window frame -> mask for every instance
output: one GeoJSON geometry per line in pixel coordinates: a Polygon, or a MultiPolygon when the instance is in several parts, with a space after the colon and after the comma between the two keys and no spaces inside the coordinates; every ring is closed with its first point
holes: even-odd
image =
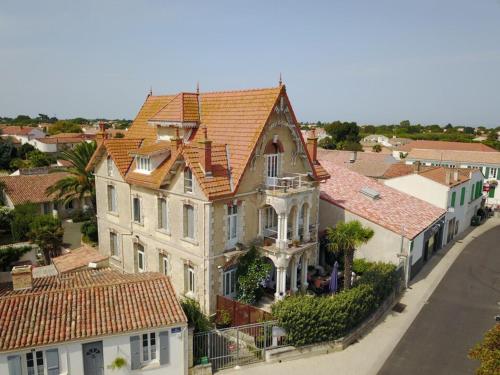
{"type": "Polygon", "coordinates": [[[161,231],[168,232],[170,228],[169,227],[168,206],[168,201],[166,197],[158,197],[157,202],[157,214],[158,212],[157,219],[157,229],[161,231]],[[164,202],[164,210],[163,212],[162,202],[164,202]]]}
{"type": "Polygon", "coordinates": [[[137,157],[136,155],[136,170],[139,172],[145,173],[149,173],[151,172],[152,168],[151,158],[147,156],[142,156],[138,155],[137,157]]]}
{"type": "Polygon", "coordinates": [[[140,273],[146,272],[146,256],[145,247],[141,244],[137,243],[139,244],[136,244],[136,251],[137,267],[137,271],[140,273]],[[140,258],[142,261],[142,268],[140,265],[140,258]]]}
{"type": "Polygon", "coordinates": [[[112,230],[108,233],[110,233],[110,253],[112,257],[118,257],[121,255],[120,252],[118,244],[118,234],[114,231],[112,230]],[[113,239],[114,237],[114,241],[113,239]]]}
{"type": "Polygon", "coordinates": [[[188,193],[192,194],[194,192],[193,179],[193,175],[192,170],[188,167],[187,166],[184,170],[184,193],[188,193]]]}
{"type": "Polygon", "coordinates": [[[27,372],[27,375],[45,375],[47,371],[47,363],[45,355],[45,350],[36,350],[25,353],[24,359],[27,372]],[[32,370],[30,371],[30,366],[28,365],[29,361],[33,361],[33,365],[31,368],[32,370]],[[29,354],[33,359],[27,359],[29,354]],[[37,363],[41,359],[42,362],[41,365],[37,363]],[[41,358],[38,358],[38,354],[41,354],[41,358]],[[43,367],[40,372],[40,366],[43,367]]]}
{"type": "Polygon", "coordinates": [[[183,209],[183,238],[191,240],[195,240],[196,238],[195,223],[195,210],[194,205],[190,204],[184,204],[183,209]],[[192,223],[191,228],[192,226],[191,234],[189,229],[190,227],[190,223],[189,218],[191,217],[192,223]],[[190,210],[192,212],[191,216],[189,214],[190,210]]]}
{"type": "Polygon", "coordinates": [[[196,286],[196,280],[194,267],[190,266],[188,266],[187,269],[187,293],[193,294],[194,295],[195,294],[196,286]]]}
{"type": "Polygon", "coordinates": [[[163,254],[161,256],[161,274],[162,272],[165,276],[169,276],[170,261],[167,255],[163,254]]]}
{"type": "Polygon", "coordinates": [[[141,197],[137,196],[133,196],[132,203],[132,218],[133,222],[139,224],[143,224],[142,209],[142,201],[141,197]],[[136,200],[138,202],[138,206],[136,207],[136,203],[135,205],[136,200]],[[139,208],[138,209],[138,215],[135,214],[137,213],[136,208],[139,208]],[[138,219],[140,220],[136,220],[136,216],[138,216],[138,219]]]}
{"type": "Polygon", "coordinates": [[[223,295],[227,297],[233,298],[236,297],[236,268],[232,268],[223,272],[223,295]]]}
{"type": "Polygon", "coordinates": [[[154,332],[148,332],[140,334],[140,361],[143,366],[159,360],[158,345],[158,335],[154,332]],[[147,359],[145,359],[145,354],[147,354],[147,359]],[[146,340],[146,345],[144,344],[146,340]],[[156,358],[151,358],[154,356],[156,358]],[[154,339],[154,344],[153,342],[154,339]]]}
{"type": "Polygon", "coordinates": [[[117,197],[116,186],[108,183],[107,188],[108,209],[108,212],[115,213],[117,212],[117,197]]]}
{"type": "Polygon", "coordinates": [[[280,153],[275,153],[273,154],[266,154],[266,166],[265,164],[266,172],[266,185],[271,186],[276,186],[277,182],[280,172],[280,153]]]}
{"type": "Polygon", "coordinates": [[[226,239],[229,245],[234,245],[238,242],[238,205],[235,204],[227,206],[227,235],[226,239]]]}

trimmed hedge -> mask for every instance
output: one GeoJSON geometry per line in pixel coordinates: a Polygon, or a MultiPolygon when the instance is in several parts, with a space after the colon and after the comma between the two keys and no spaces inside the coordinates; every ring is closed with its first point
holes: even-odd
{"type": "Polygon", "coordinates": [[[278,320],[278,324],[286,330],[288,337],[288,341],[291,345],[300,346],[337,339],[344,336],[370,316],[390,294],[395,288],[398,282],[398,278],[395,265],[380,263],[370,263],[363,274],[353,288],[335,295],[319,297],[299,295],[289,297],[273,305],[272,311],[274,317],[278,320]]]}

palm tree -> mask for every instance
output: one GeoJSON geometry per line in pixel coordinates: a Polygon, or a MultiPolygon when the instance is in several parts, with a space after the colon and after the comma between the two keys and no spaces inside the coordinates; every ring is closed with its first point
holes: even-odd
{"type": "Polygon", "coordinates": [[[371,228],[363,227],[361,223],[357,221],[343,222],[338,223],[335,228],[330,227],[326,229],[326,236],[328,240],[328,249],[333,252],[338,253],[344,253],[344,289],[348,290],[351,286],[351,279],[354,254],[356,248],[363,244],[368,242],[373,236],[374,232],[371,228]]]}
{"type": "Polygon", "coordinates": [[[47,188],[46,192],[48,195],[55,194],[56,198],[60,200],[65,204],[76,198],[80,200],[88,196],[90,197],[90,210],[95,214],[96,201],[95,182],[94,174],[90,171],[85,170],[87,165],[96,149],[96,142],[82,142],[73,149],[62,152],[58,159],[66,160],[71,163],[71,166],[59,168],[54,171],[61,172],[65,172],[70,175],[58,181],[51,186],[47,188]]]}

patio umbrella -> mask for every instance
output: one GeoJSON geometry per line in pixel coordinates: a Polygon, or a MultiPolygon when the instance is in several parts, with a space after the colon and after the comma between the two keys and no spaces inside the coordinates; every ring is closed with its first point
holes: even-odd
{"type": "Polygon", "coordinates": [[[331,276],[331,279],[329,284],[329,288],[330,292],[335,293],[337,293],[336,292],[338,288],[338,263],[339,262],[335,261],[331,276]]]}

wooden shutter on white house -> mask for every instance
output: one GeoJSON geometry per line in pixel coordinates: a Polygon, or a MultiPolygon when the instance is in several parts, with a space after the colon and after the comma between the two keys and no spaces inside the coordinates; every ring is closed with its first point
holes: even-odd
{"type": "Polygon", "coordinates": [[[137,336],[131,336],[130,339],[131,362],[131,368],[132,370],[140,368],[141,364],[140,349],[140,338],[137,334],[137,336]]]}
{"type": "Polygon", "coordinates": [[[60,374],[59,367],[59,353],[57,348],[53,349],[50,349],[45,352],[47,367],[47,375],[58,375],[60,374]]]}
{"type": "Polygon", "coordinates": [[[166,331],[159,332],[160,354],[159,356],[160,364],[160,365],[164,365],[169,363],[169,332],[167,331],[166,331]]]}
{"type": "Polygon", "coordinates": [[[15,355],[13,356],[8,356],[7,358],[9,373],[9,375],[22,375],[21,368],[21,359],[20,355],[15,355]]]}

